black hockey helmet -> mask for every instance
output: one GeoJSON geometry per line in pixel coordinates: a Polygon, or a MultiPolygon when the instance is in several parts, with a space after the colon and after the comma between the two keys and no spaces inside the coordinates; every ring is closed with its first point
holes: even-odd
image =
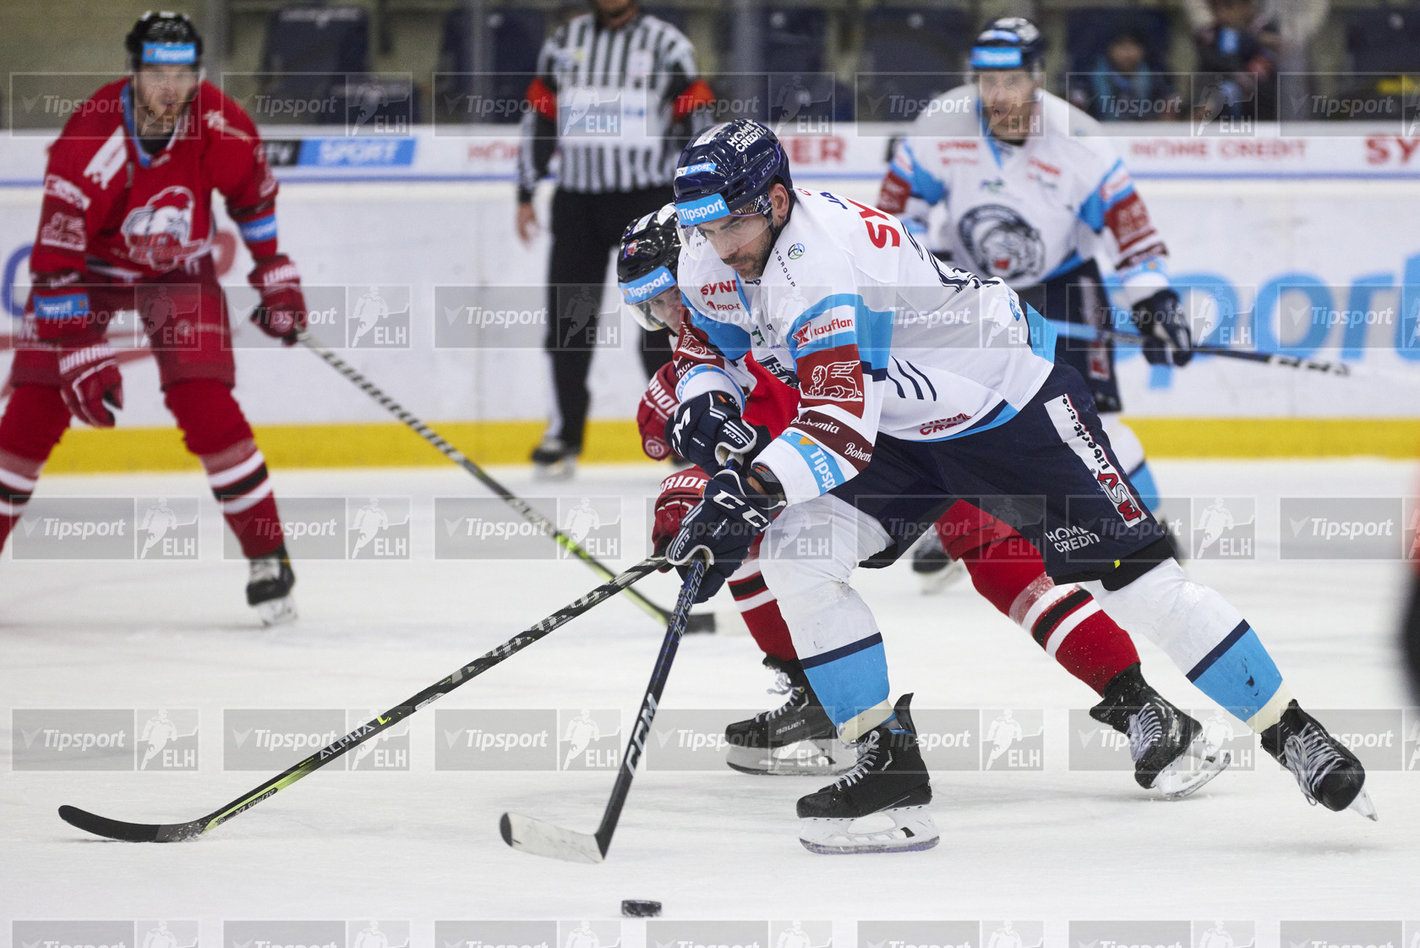
{"type": "Polygon", "coordinates": [[[618,284],[624,300],[641,326],[650,331],[668,328],[650,313],[649,301],[664,292],[677,287],[677,266],[681,246],[674,203],[669,203],[629,224],[622,235],[616,263],[618,284]]]}
{"type": "Polygon", "coordinates": [[[129,71],[136,71],[143,64],[164,64],[191,65],[195,68],[200,68],[203,49],[202,39],[187,14],[167,11],[147,11],[139,18],[125,38],[129,71]]]}
{"type": "Polygon", "coordinates": [[[970,65],[973,70],[1022,69],[1033,72],[1043,66],[1045,46],[1044,38],[1034,23],[1024,17],[1005,17],[993,21],[976,39],[970,51],[970,65]]]}

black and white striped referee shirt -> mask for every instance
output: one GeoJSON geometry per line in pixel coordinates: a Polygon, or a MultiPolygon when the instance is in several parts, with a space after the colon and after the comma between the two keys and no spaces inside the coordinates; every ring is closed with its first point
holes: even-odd
{"type": "Polygon", "coordinates": [[[518,189],[520,201],[529,199],[538,180],[546,174],[554,154],[559,155],[558,185],[568,191],[597,193],[629,191],[670,184],[680,146],[697,129],[685,124],[702,118],[695,110],[714,101],[708,85],[696,75],[693,45],[676,27],[642,12],[618,29],[599,28],[594,13],[575,17],[546,40],[539,54],[537,73],[529,85],[521,130],[518,189]]]}

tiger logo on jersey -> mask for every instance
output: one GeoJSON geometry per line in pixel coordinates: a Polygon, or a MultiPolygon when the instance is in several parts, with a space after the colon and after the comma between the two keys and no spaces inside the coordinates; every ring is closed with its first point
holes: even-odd
{"type": "Polygon", "coordinates": [[[168,271],[204,251],[204,242],[190,240],[193,227],[193,210],[197,200],[187,187],[171,186],[162,190],[144,205],[131,211],[121,226],[131,260],[159,271],[168,271]]]}
{"type": "Polygon", "coordinates": [[[1013,209],[1000,205],[985,205],[973,209],[962,217],[957,226],[960,239],[981,273],[1010,282],[1025,277],[1039,277],[1045,258],[1045,247],[1039,232],[1013,209]]]}

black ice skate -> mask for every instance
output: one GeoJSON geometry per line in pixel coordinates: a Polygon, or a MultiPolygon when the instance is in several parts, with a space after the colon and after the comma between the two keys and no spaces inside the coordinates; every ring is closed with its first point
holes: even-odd
{"type": "Polygon", "coordinates": [[[1303,794],[1312,805],[1319,804],[1333,811],[1352,809],[1372,820],[1378,820],[1377,811],[1364,789],[1365,773],[1362,764],[1350,750],[1329,734],[1323,726],[1307,713],[1293,700],[1288,705],[1279,722],[1261,733],[1261,746],[1295,777],[1303,794]]]}
{"type": "Polygon", "coordinates": [[[856,757],[856,749],[838,738],[837,730],[817,700],[799,663],[766,656],[764,664],[778,672],[778,686],[771,693],[788,694],[788,699],[781,707],[757,714],[753,718],[732,723],[726,727],[725,736],[728,745],[727,766],[745,773],[771,775],[829,775],[844,772],[856,757]]]}
{"type": "Polygon", "coordinates": [[[534,466],[534,478],[542,480],[554,480],[569,479],[574,475],[577,457],[580,453],[580,446],[569,445],[559,438],[549,435],[544,437],[531,454],[531,460],[534,466]]]}
{"type": "Polygon", "coordinates": [[[1157,789],[1165,799],[1178,799],[1190,795],[1216,776],[1231,763],[1231,752],[1221,749],[1221,740],[1209,734],[1199,722],[1163,698],[1143,678],[1139,664],[1135,663],[1116,675],[1107,686],[1103,700],[1090,710],[1091,717],[1128,736],[1137,784],[1146,789],[1157,789]]]}
{"type": "Polygon", "coordinates": [[[292,621],[298,617],[294,600],[290,593],[296,581],[284,545],[270,555],[250,559],[249,581],[246,587],[246,597],[249,605],[255,608],[264,626],[272,626],[292,621]]]}
{"type": "Polygon", "coordinates": [[[860,757],[855,765],[830,786],[801,798],[797,805],[801,843],[809,850],[823,855],[925,850],[937,845],[940,836],[928,809],[932,796],[929,779],[918,745],[909,711],[910,693],[897,701],[894,719],[868,732],[859,743],[860,757]]]}
{"type": "Polygon", "coordinates": [[[936,529],[930,529],[918,542],[913,551],[911,563],[912,571],[919,576],[922,593],[927,594],[935,593],[956,582],[965,574],[965,567],[961,562],[952,558],[945,550],[936,529]]]}

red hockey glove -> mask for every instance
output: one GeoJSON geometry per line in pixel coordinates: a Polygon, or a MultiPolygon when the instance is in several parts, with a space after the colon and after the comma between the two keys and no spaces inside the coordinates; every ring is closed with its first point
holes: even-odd
{"type": "Polygon", "coordinates": [[[641,397],[637,412],[637,423],[641,438],[644,453],[653,460],[663,460],[671,454],[671,447],[664,437],[667,423],[676,406],[676,371],[673,363],[667,363],[655,373],[641,397]]]}
{"type": "Polygon", "coordinates": [[[64,403],[74,417],[96,428],[108,428],[115,426],[115,417],[106,405],[120,410],[123,406],[122,380],[112,349],[105,343],[91,341],[87,344],[61,344],[59,348],[60,359],[61,393],[64,403]]]}
{"type": "Polygon", "coordinates": [[[651,536],[654,551],[659,556],[680,530],[682,519],[701,501],[703,489],[709,477],[698,468],[689,468],[669,475],[661,482],[661,491],[654,508],[654,518],[651,536]]]}
{"type": "Polygon", "coordinates": [[[252,314],[251,319],[266,334],[282,340],[285,345],[294,345],[297,333],[306,329],[307,309],[301,289],[299,275],[290,258],[282,253],[257,261],[255,268],[248,275],[249,283],[261,294],[261,303],[252,314]]]}

